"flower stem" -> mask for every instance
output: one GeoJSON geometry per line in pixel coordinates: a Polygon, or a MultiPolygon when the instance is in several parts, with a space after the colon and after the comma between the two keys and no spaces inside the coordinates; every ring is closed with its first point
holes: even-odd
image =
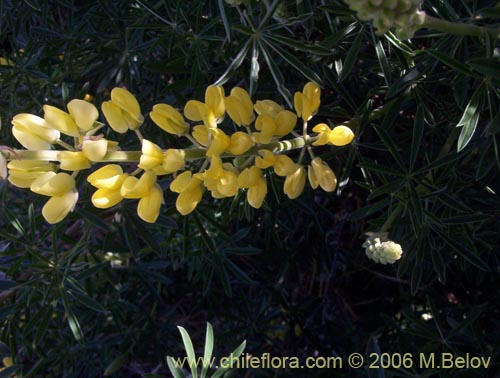
{"type": "Polygon", "coordinates": [[[451,34],[462,35],[475,36],[480,37],[486,34],[490,34],[494,38],[498,38],[500,35],[500,28],[493,28],[483,27],[471,24],[460,23],[452,22],[440,19],[424,14],[423,22],[420,28],[427,28],[451,34]]]}

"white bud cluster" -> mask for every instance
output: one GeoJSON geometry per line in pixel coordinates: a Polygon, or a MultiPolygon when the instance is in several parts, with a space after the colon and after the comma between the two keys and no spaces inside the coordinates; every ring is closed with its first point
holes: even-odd
{"type": "Polygon", "coordinates": [[[392,241],[387,239],[387,233],[367,233],[368,238],[362,246],[365,248],[366,255],[375,262],[383,264],[392,264],[401,258],[403,252],[401,245],[392,241]]]}
{"type": "Polygon", "coordinates": [[[394,28],[397,35],[402,39],[407,39],[412,37],[415,32],[424,21],[425,13],[419,10],[423,0],[346,0],[349,7],[357,13],[358,18],[364,21],[373,21],[374,26],[377,30],[377,34],[381,35],[387,32],[389,29],[394,28]]]}

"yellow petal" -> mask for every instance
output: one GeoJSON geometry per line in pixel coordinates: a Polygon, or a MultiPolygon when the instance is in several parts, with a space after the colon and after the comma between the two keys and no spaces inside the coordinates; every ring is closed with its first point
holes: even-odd
{"type": "Polygon", "coordinates": [[[205,103],[209,111],[217,118],[219,118],[223,116],[225,112],[224,95],[224,90],[222,86],[208,86],[205,93],[205,103]]]}
{"type": "Polygon", "coordinates": [[[280,112],[284,110],[284,108],[275,102],[271,100],[263,100],[261,101],[257,101],[254,107],[254,108],[258,115],[266,115],[271,117],[272,118],[276,117],[276,115],[280,112]]]}
{"type": "Polygon", "coordinates": [[[315,125],[312,130],[313,132],[318,133],[319,133],[318,138],[313,144],[315,146],[324,145],[328,143],[329,143],[331,134],[332,131],[328,125],[324,123],[320,123],[320,124],[315,125]]]}
{"type": "Polygon", "coordinates": [[[53,106],[47,105],[43,105],[44,114],[44,118],[47,123],[51,125],[62,133],[70,136],[77,137],[80,135],[80,132],[77,125],[71,116],[67,113],[53,106]]]}
{"type": "Polygon", "coordinates": [[[313,186],[313,182],[311,180],[311,175],[309,178],[312,186],[315,190],[319,184],[324,191],[329,192],[334,191],[337,185],[337,180],[335,175],[333,171],[326,162],[322,161],[322,158],[317,157],[312,160],[308,173],[313,176],[316,180],[315,182],[316,186],[313,186]],[[310,172],[312,167],[312,175],[310,172]]]}
{"type": "Polygon", "coordinates": [[[84,133],[92,129],[95,122],[99,116],[97,108],[92,104],[86,101],[78,99],[74,99],[68,103],[67,107],[70,114],[74,120],[80,131],[84,133]]]}
{"type": "Polygon", "coordinates": [[[185,190],[187,186],[188,186],[192,178],[192,174],[191,171],[185,171],[180,174],[171,182],[170,186],[170,190],[177,193],[180,193],[185,190]]]}
{"type": "Polygon", "coordinates": [[[286,177],[284,185],[284,191],[287,196],[291,199],[295,199],[301,195],[304,189],[306,178],[306,174],[305,169],[303,166],[296,164],[296,170],[291,174],[286,177]]]}
{"type": "Polygon", "coordinates": [[[340,125],[342,126],[338,126],[334,127],[330,135],[329,140],[330,143],[336,146],[343,146],[348,144],[351,143],[354,138],[354,134],[350,128],[345,126],[340,125]]]}
{"type": "Polygon", "coordinates": [[[315,172],[313,168],[310,165],[308,168],[308,179],[310,184],[313,189],[315,189],[319,186],[319,182],[315,172]]]}
{"type": "Polygon", "coordinates": [[[244,132],[236,132],[231,135],[230,142],[229,150],[232,154],[236,155],[240,155],[248,151],[252,147],[254,143],[252,137],[248,134],[244,132]]]}
{"type": "Polygon", "coordinates": [[[267,150],[260,150],[259,153],[261,156],[256,157],[255,164],[258,168],[260,168],[264,169],[273,166],[276,161],[276,157],[271,151],[267,150]]]}
{"type": "Polygon", "coordinates": [[[71,171],[76,171],[90,168],[91,166],[90,162],[83,152],[79,151],[74,152],[72,151],[62,151],[58,153],[57,158],[60,163],[60,169],[71,171]]]}
{"type": "Polygon", "coordinates": [[[60,137],[60,132],[50,127],[50,126],[44,119],[34,115],[25,113],[15,115],[12,121],[13,128],[12,133],[22,146],[30,150],[46,150],[51,148],[51,144],[55,143],[60,137]]]}
{"type": "Polygon", "coordinates": [[[92,203],[96,208],[100,208],[104,209],[112,207],[119,203],[123,198],[120,193],[120,189],[108,189],[100,188],[93,194],[91,199],[92,203]]]}
{"type": "Polygon", "coordinates": [[[276,130],[275,128],[274,134],[278,136],[285,136],[289,134],[295,127],[297,122],[297,117],[292,111],[285,110],[278,113],[278,114],[274,120],[276,125],[276,130]]]}
{"type": "Polygon", "coordinates": [[[279,176],[287,176],[293,173],[296,169],[296,165],[294,161],[286,155],[278,155],[273,166],[275,173],[279,176]]]}
{"type": "Polygon", "coordinates": [[[191,100],[186,103],[186,104],[184,108],[184,116],[190,120],[193,121],[202,121],[208,112],[208,110],[207,106],[203,103],[199,101],[195,100],[191,100]]]}
{"type": "Polygon", "coordinates": [[[38,194],[49,196],[60,196],[65,194],[75,188],[75,182],[73,177],[66,173],[57,173],[49,171],[49,172],[44,173],[34,180],[30,187],[30,190],[38,194]]]}
{"type": "Polygon", "coordinates": [[[9,169],[8,180],[12,185],[22,188],[30,188],[33,181],[44,173],[49,171],[53,171],[55,168],[54,164],[50,163],[33,160],[13,160],[7,164],[7,168],[9,169]]]}
{"type": "Polygon", "coordinates": [[[172,173],[184,168],[185,164],[185,160],[184,158],[185,154],[184,150],[178,149],[167,149],[164,155],[162,163],[162,168],[168,173],[172,173]]]}
{"type": "Polygon", "coordinates": [[[321,89],[317,84],[312,82],[308,82],[304,87],[303,89],[303,93],[310,105],[311,110],[313,114],[316,113],[320,105],[321,95],[321,89]]]}
{"type": "Polygon", "coordinates": [[[111,91],[111,101],[123,110],[130,115],[133,120],[140,125],[144,119],[141,113],[140,107],[134,95],[127,90],[126,89],[117,87],[111,91]]]}
{"type": "Polygon", "coordinates": [[[253,114],[253,105],[249,95],[247,91],[240,87],[236,87],[231,90],[231,95],[225,99],[226,110],[229,115],[234,122],[239,126],[244,125],[248,125],[252,122],[253,114]]]}
{"type": "Polygon", "coordinates": [[[201,186],[201,181],[195,178],[194,180],[198,180],[199,184],[191,190],[181,192],[177,198],[176,203],[176,208],[180,214],[184,215],[184,216],[192,212],[196,207],[201,200],[203,193],[201,186]]]}
{"type": "Polygon", "coordinates": [[[121,185],[125,179],[127,175],[124,175],[121,166],[116,164],[109,164],[97,170],[87,177],[87,181],[93,186],[98,188],[109,189],[119,189],[121,185]]]}
{"type": "Polygon", "coordinates": [[[96,140],[87,140],[83,141],[82,146],[82,151],[85,156],[91,161],[96,162],[102,161],[106,154],[108,149],[108,141],[103,138],[96,140]]]}
{"type": "Polygon", "coordinates": [[[205,147],[208,145],[209,137],[209,128],[203,125],[196,125],[198,126],[194,126],[193,130],[192,135],[198,143],[205,147]]]}
{"type": "Polygon", "coordinates": [[[153,107],[153,111],[149,114],[154,123],[156,124],[165,131],[172,134],[180,136],[185,134],[189,128],[185,123],[184,119],[180,113],[176,109],[171,106],[167,104],[158,104],[153,107]]]}
{"type": "Polygon", "coordinates": [[[138,179],[132,176],[127,177],[123,182],[121,186],[120,193],[123,198],[133,199],[136,198],[141,198],[148,195],[152,189],[153,186],[156,182],[157,178],[155,174],[151,172],[147,171],[138,179]]]}
{"type": "Polygon", "coordinates": [[[262,176],[258,181],[257,185],[254,185],[249,188],[247,194],[247,200],[251,206],[257,209],[261,207],[266,196],[268,191],[267,188],[267,182],[262,176]]]}
{"type": "Polygon", "coordinates": [[[47,222],[51,224],[55,224],[63,220],[67,216],[70,211],[73,211],[78,199],[78,192],[74,189],[64,194],[59,196],[54,196],[49,199],[42,209],[42,214],[44,218],[47,222]]]}
{"type": "Polygon", "coordinates": [[[232,197],[236,195],[238,191],[238,177],[235,172],[225,170],[224,171],[217,185],[217,191],[222,195],[226,197],[232,197]]]}
{"type": "Polygon", "coordinates": [[[159,215],[160,209],[163,202],[163,194],[161,188],[156,184],[151,190],[147,196],[140,198],[137,209],[138,216],[144,221],[150,223],[154,223],[157,219],[159,215]]]}
{"type": "Polygon", "coordinates": [[[120,133],[124,133],[128,130],[129,126],[124,116],[123,111],[119,106],[111,101],[103,102],[101,107],[105,117],[110,127],[116,132],[120,133]]]}
{"type": "Polygon", "coordinates": [[[205,156],[217,156],[221,154],[230,147],[230,139],[221,129],[215,128],[217,129],[211,129],[209,130],[212,135],[212,140],[208,149],[205,156]]]}

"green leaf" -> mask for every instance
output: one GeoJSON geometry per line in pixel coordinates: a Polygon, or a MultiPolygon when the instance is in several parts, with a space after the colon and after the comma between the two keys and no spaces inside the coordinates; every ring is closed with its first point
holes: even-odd
{"type": "Polygon", "coordinates": [[[422,139],[424,132],[424,111],[422,107],[418,107],[413,127],[412,140],[410,150],[409,172],[413,171],[422,139]]]}
{"type": "Polygon", "coordinates": [[[83,342],[84,338],[82,330],[79,322],[77,318],[70,308],[69,303],[66,296],[65,289],[62,285],[59,289],[60,294],[66,313],[69,325],[75,339],[79,342],[83,342]]]}
{"type": "Polygon", "coordinates": [[[183,342],[191,372],[192,378],[197,378],[198,374],[197,371],[196,361],[197,363],[196,358],[192,342],[189,335],[183,327],[179,326],[176,328],[178,328],[181,334],[183,342]]]}
{"type": "Polygon", "coordinates": [[[342,70],[339,77],[339,82],[344,81],[348,77],[354,66],[356,62],[359,51],[364,33],[363,34],[363,29],[361,29],[355,39],[352,45],[344,62],[342,70]]]}
{"type": "MultiPolygon", "coordinates": [[[[246,341],[243,341],[230,355],[228,358],[230,360],[231,358],[236,359],[242,354],[245,349],[246,345],[246,341]]],[[[220,367],[212,376],[211,378],[219,378],[224,374],[230,370],[231,370],[230,367],[220,367]]]]}
{"type": "Polygon", "coordinates": [[[380,40],[375,45],[377,57],[387,86],[389,87],[390,85],[391,79],[391,75],[389,63],[382,43],[380,40]]]}
{"type": "Polygon", "coordinates": [[[464,64],[448,55],[440,51],[433,49],[428,49],[430,50],[425,50],[427,53],[437,59],[451,68],[467,76],[476,76],[466,64],[464,64]]]}
{"type": "Polygon", "coordinates": [[[208,321],[207,324],[207,328],[206,330],[205,345],[203,363],[203,365],[200,378],[205,378],[208,370],[209,364],[211,360],[213,350],[214,342],[214,337],[213,330],[211,325],[208,321]]]}
{"type": "Polygon", "coordinates": [[[222,85],[226,83],[231,77],[234,72],[240,67],[244,60],[249,50],[250,46],[251,39],[248,39],[245,43],[241,49],[229,65],[226,70],[213,85],[222,85]]]}
{"type": "Polygon", "coordinates": [[[171,373],[172,374],[174,378],[187,378],[187,375],[178,367],[176,365],[173,358],[171,356],[167,356],[167,364],[171,373]]]}
{"type": "Polygon", "coordinates": [[[230,24],[225,11],[224,2],[223,0],[218,0],[218,5],[221,17],[224,27],[228,43],[232,42],[231,41],[231,31],[230,24]]]}
{"type": "Polygon", "coordinates": [[[126,355],[121,355],[111,362],[106,368],[103,374],[106,377],[110,376],[117,372],[123,365],[125,361],[126,357],[126,355]]]}
{"type": "Polygon", "coordinates": [[[486,76],[492,77],[492,78],[496,79],[500,78],[500,59],[491,57],[493,58],[474,58],[466,62],[477,71],[486,76]]]}

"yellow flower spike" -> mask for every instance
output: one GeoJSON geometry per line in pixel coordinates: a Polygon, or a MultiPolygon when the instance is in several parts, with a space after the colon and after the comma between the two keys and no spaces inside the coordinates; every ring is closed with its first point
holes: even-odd
{"type": "Polygon", "coordinates": [[[264,177],[260,177],[256,185],[250,186],[247,193],[247,200],[251,206],[257,209],[261,207],[266,196],[268,191],[267,187],[267,183],[264,177]]]}
{"type": "Polygon", "coordinates": [[[166,174],[176,172],[184,168],[185,164],[185,151],[181,149],[167,149],[163,156],[162,167],[166,174]]]}
{"type": "Polygon", "coordinates": [[[218,156],[230,147],[230,139],[223,130],[217,128],[215,129],[210,129],[209,131],[212,135],[212,140],[208,149],[206,152],[206,156],[212,157],[213,156],[218,156]]]}
{"type": "Polygon", "coordinates": [[[271,100],[260,100],[262,101],[257,101],[255,105],[254,104],[254,108],[258,115],[266,115],[272,118],[275,118],[278,114],[279,113],[285,109],[282,106],[271,100]]]}
{"type": "Polygon", "coordinates": [[[60,109],[56,107],[49,105],[44,105],[43,108],[45,121],[63,134],[75,137],[77,137],[81,134],[75,121],[71,116],[71,115],[60,109]]]}
{"type": "Polygon", "coordinates": [[[44,218],[47,222],[51,224],[55,224],[63,220],[67,216],[69,212],[73,211],[76,204],[78,200],[78,191],[74,188],[67,192],[58,196],[52,196],[45,204],[42,209],[42,214],[44,218]]]}
{"type": "Polygon", "coordinates": [[[230,145],[228,149],[232,155],[240,155],[248,151],[252,147],[254,143],[252,137],[247,133],[238,131],[232,134],[230,138],[230,145]]]}
{"type": "Polygon", "coordinates": [[[103,160],[108,150],[108,140],[102,138],[95,140],[84,140],[82,143],[82,151],[85,156],[91,161],[95,162],[99,162],[103,160]]]}
{"type": "Polygon", "coordinates": [[[320,103],[321,90],[319,86],[312,82],[308,82],[304,87],[302,92],[296,92],[294,98],[294,106],[298,116],[302,118],[304,121],[308,121],[317,111],[319,107],[320,103]]]}
{"type": "Polygon", "coordinates": [[[8,177],[8,181],[13,185],[22,188],[30,188],[33,181],[44,173],[55,170],[54,164],[48,162],[44,162],[35,160],[13,160],[8,163],[7,167],[9,170],[8,177]]]}
{"type": "Polygon", "coordinates": [[[308,168],[308,177],[312,188],[315,189],[319,186],[326,192],[330,192],[334,191],[337,185],[337,179],[333,171],[326,162],[322,161],[322,158],[317,157],[312,160],[311,164],[308,168]]]}
{"type": "Polygon", "coordinates": [[[265,169],[270,167],[273,166],[276,161],[276,157],[273,152],[272,152],[268,150],[260,150],[259,153],[261,156],[256,157],[255,164],[258,168],[265,169]]]}
{"type": "Polygon", "coordinates": [[[157,168],[161,166],[163,162],[163,158],[164,158],[162,149],[157,145],[149,141],[150,140],[143,139],[142,144],[142,148],[141,152],[142,152],[139,162],[138,167],[145,170],[149,170],[157,168]]]}
{"type": "Polygon", "coordinates": [[[163,193],[161,189],[157,183],[151,189],[148,194],[140,199],[137,208],[137,212],[139,217],[144,221],[150,223],[155,223],[159,215],[160,209],[163,202],[163,193]]]}
{"type": "Polygon", "coordinates": [[[129,129],[134,130],[141,126],[144,120],[144,118],[141,113],[139,104],[133,95],[127,90],[123,88],[114,88],[111,92],[111,101],[103,102],[102,105],[102,110],[109,125],[113,130],[119,133],[124,133],[129,129]]]}
{"type": "Polygon", "coordinates": [[[305,184],[306,180],[306,173],[305,169],[302,165],[296,164],[294,172],[286,177],[284,184],[284,191],[287,196],[291,199],[295,199],[301,195],[304,189],[305,184]]]}
{"type": "Polygon", "coordinates": [[[55,129],[42,118],[31,114],[24,113],[13,116],[12,123],[13,127],[12,132],[14,136],[22,146],[29,150],[47,150],[51,149],[51,145],[57,142],[60,137],[60,132],[55,129]]]}
{"type": "Polygon", "coordinates": [[[222,86],[208,86],[205,93],[205,103],[208,109],[217,119],[222,117],[225,112],[225,105],[224,101],[225,95],[224,90],[222,86]]]}
{"type": "Polygon", "coordinates": [[[276,130],[275,128],[274,134],[278,136],[285,136],[289,134],[295,127],[297,122],[297,115],[292,112],[287,110],[283,110],[277,114],[277,115],[274,119],[276,126],[276,130]]]}
{"type": "Polygon", "coordinates": [[[85,133],[89,131],[94,128],[94,124],[98,118],[99,114],[97,108],[92,104],[86,101],[78,99],[73,99],[67,104],[68,110],[71,116],[74,120],[80,131],[80,132],[85,133]]]}
{"type": "Polygon", "coordinates": [[[196,125],[198,126],[194,126],[192,134],[193,138],[200,144],[205,147],[208,146],[209,140],[209,128],[203,125],[196,125]]]}
{"type": "Polygon", "coordinates": [[[293,173],[296,169],[296,165],[294,161],[286,155],[278,155],[273,165],[274,170],[277,175],[280,176],[287,176],[293,173]]]}
{"type": "Polygon", "coordinates": [[[75,182],[73,177],[66,173],[57,173],[50,171],[44,173],[34,180],[29,189],[35,193],[47,196],[59,196],[63,195],[67,193],[71,190],[75,188],[75,182]]]}
{"type": "Polygon", "coordinates": [[[348,144],[351,143],[354,138],[354,134],[352,130],[348,127],[344,126],[340,125],[342,126],[338,126],[334,127],[330,135],[329,140],[330,143],[336,146],[343,146],[348,144]]]}
{"type": "Polygon", "coordinates": [[[74,152],[72,151],[62,151],[58,153],[57,158],[60,163],[60,169],[71,171],[76,171],[90,168],[91,166],[90,162],[83,152],[79,151],[74,152]]]}
{"type": "Polygon", "coordinates": [[[239,126],[244,125],[249,125],[253,120],[253,104],[247,91],[240,87],[236,87],[231,90],[231,95],[225,98],[225,104],[226,110],[231,119],[239,126]]]}
{"type": "Polygon", "coordinates": [[[314,132],[319,134],[317,140],[312,143],[312,145],[316,146],[325,145],[329,143],[331,134],[332,131],[328,125],[324,123],[320,123],[320,124],[315,125],[312,130],[314,132]]]}
{"type": "Polygon", "coordinates": [[[102,189],[119,190],[124,180],[128,175],[124,174],[121,166],[116,164],[109,164],[97,170],[87,177],[87,181],[93,186],[97,188],[102,189]]]}
{"type": "Polygon", "coordinates": [[[180,136],[184,135],[188,130],[188,126],[187,126],[181,113],[171,106],[167,104],[158,104],[153,106],[153,111],[149,114],[154,123],[162,129],[168,133],[180,136]]]}
{"type": "Polygon", "coordinates": [[[121,186],[120,191],[120,195],[124,198],[130,199],[134,199],[141,198],[148,195],[157,180],[157,176],[153,173],[147,171],[138,179],[133,176],[126,177],[121,186]]]}

